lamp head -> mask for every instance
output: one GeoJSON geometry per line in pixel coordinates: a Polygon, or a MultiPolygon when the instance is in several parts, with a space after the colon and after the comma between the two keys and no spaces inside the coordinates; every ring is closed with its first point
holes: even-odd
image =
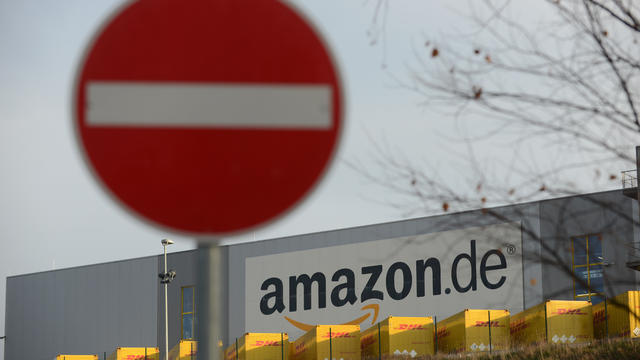
{"type": "Polygon", "coordinates": [[[165,246],[170,245],[175,243],[172,240],[168,239],[162,239],[161,242],[162,245],[165,246]]]}

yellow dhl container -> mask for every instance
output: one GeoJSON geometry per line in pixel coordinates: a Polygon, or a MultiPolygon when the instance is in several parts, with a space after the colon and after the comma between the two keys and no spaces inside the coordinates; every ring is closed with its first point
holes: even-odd
{"type": "Polygon", "coordinates": [[[467,309],[463,311],[437,323],[437,347],[439,351],[450,353],[465,352],[480,352],[494,350],[507,350],[509,347],[509,329],[510,313],[506,310],[489,310],[467,309]]]}
{"type": "Polygon", "coordinates": [[[287,333],[247,333],[237,339],[237,343],[233,343],[225,349],[224,356],[225,360],[289,360],[289,343],[287,333]]]}
{"type": "Polygon", "coordinates": [[[195,360],[197,351],[197,342],[192,340],[180,340],[169,352],[168,360],[195,360]]]}
{"type": "Polygon", "coordinates": [[[294,342],[290,340],[289,341],[289,359],[293,360],[294,350],[294,342]]]}
{"type": "Polygon", "coordinates": [[[55,360],[99,360],[98,355],[73,355],[61,354],[56,356],[55,360]]]}
{"type": "Polygon", "coordinates": [[[397,355],[414,357],[434,354],[434,326],[432,317],[397,317],[391,316],[386,319],[364,331],[360,334],[361,354],[362,358],[373,357],[379,358],[379,351],[384,356],[397,355]]]}
{"type": "Polygon", "coordinates": [[[605,338],[609,336],[620,336],[634,338],[640,337],[640,291],[628,291],[598,304],[592,306],[593,316],[594,337],[599,338],[605,338]]]}
{"type": "Polygon", "coordinates": [[[299,338],[294,343],[293,360],[322,360],[326,359],[361,360],[360,343],[360,329],[359,325],[317,325],[299,338]]]}
{"type": "Polygon", "coordinates": [[[512,345],[521,346],[546,342],[560,344],[588,343],[593,339],[593,331],[591,305],[589,301],[567,301],[549,300],[512,316],[510,325],[511,339],[512,345]]]}
{"type": "Polygon", "coordinates": [[[224,351],[223,359],[226,360],[235,360],[236,358],[236,344],[234,343],[227,347],[224,351]]]}
{"type": "Polygon", "coordinates": [[[156,347],[119,347],[112,353],[107,357],[107,360],[159,360],[159,349],[156,347]]]}

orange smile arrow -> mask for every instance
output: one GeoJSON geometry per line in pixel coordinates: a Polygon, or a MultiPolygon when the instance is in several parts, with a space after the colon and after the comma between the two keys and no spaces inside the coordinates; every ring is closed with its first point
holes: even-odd
{"type": "MultiPolygon", "coordinates": [[[[315,325],[308,324],[297,321],[285,316],[284,318],[291,324],[296,327],[306,332],[312,329],[315,325]]],[[[370,304],[362,307],[361,310],[365,310],[369,309],[373,310],[373,317],[371,323],[373,325],[377,319],[379,312],[379,304],[370,304]]],[[[366,320],[372,313],[367,313],[359,317],[348,322],[339,325],[356,325],[360,324],[366,320]]]]}

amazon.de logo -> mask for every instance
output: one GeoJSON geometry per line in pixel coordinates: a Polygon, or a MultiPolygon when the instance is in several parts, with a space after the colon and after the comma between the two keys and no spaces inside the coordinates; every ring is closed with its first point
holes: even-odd
{"type": "MultiPolygon", "coordinates": [[[[326,309],[328,300],[334,308],[372,301],[384,301],[386,297],[398,302],[410,296],[421,298],[426,296],[429,291],[431,296],[438,296],[443,293],[450,294],[454,291],[460,294],[478,290],[478,285],[490,290],[500,289],[506,282],[507,259],[501,249],[494,249],[478,254],[476,250],[476,240],[469,240],[470,253],[458,253],[452,262],[451,269],[442,269],[440,260],[435,257],[421,257],[412,262],[396,261],[385,269],[383,265],[366,265],[355,271],[347,267],[336,270],[330,277],[330,283],[327,275],[319,271],[312,274],[294,274],[284,280],[277,277],[269,277],[262,282],[260,289],[263,293],[259,305],[260,313],[268,316],[288,310],[289,316],[283,317],[292,325],[304,331],[310,330],[316,324],[306,324],[293,319],[291,314],[299,310],[298,306],[300,298],[299,288],[302,288],[302,306],[304,311],[312,309],[313,303],[320,309],[326,309]],[[442,286],[442,271],[450,273],[451,288],[442,286]],[[459,274],[460,263],[469,263],[466,267],[471,274],[459,274]],[[285,280],[288,280],[288,296],[285,296],[285,280]],[[362,275],[364,281],[356,281],[356,274],[362,275]],[[360,289],[356,288],[356,283],[366,284],[360,289]],[[459,279],[469,279],[468,282],[459,279]],[[430,274],[430,280],[426,277],[430,274]]],[[[373,310],[372,325],[377,320],[379,309],[377,304],[362,305],[361,310],[373,310]]],[[[370,317],[370,312],[345,323],[355,325],[362,323],[370,317]]]]}

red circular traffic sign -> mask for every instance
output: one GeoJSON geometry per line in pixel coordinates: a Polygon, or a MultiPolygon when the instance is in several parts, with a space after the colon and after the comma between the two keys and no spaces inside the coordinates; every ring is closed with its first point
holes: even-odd
{"type": "Polygon", "coordinates": [[[129,210],[159,226],[197,235],[219,236],[251,229],[268,222],[290,210],[308,194],[326,170],[334,154],[342,127],[342,96],[339,78],[332,56],[314,28],[293,9],[277,0],[139,0],[128,4],[107,21],[88,47],[76,77],[73,110],[77,136],[90,168],[104,188],[129,210]]]}

